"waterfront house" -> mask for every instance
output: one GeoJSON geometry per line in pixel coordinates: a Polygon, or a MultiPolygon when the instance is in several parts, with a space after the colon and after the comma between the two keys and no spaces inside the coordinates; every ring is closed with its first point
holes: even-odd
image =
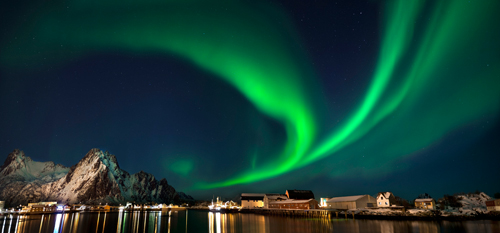
{"type": "Polygon", "coordinates": [[[432,209],[432,210],[436,209],[436,207],[435,200],[432,198],[418,198],[414,200],[415,206],[415,207],[419,209],[432,209]]]}
{"type": "Polygon", "coordinates": [[[27,210],[27,212],[44,212],[45,210],[45,205],[41,205],[30,203],[28,204],[30,204],[27,210]]]}
{"type": "Polygon", "coordinates": [[[377,206],[380,207],[386,207],[395,206],[396,199],[392,192],[379,192],[377,196],[377,206]]]}
{"type": "Polygon", "coordinates": [[[286,194],[265,194],[263,201],[264,201],[264,208],[270,208],[269,205],[270,202],[276,202],[288,200],[288,198],[286,194]]]}
{"type": "Polygon", "coordinates": [[[373,197],[369,195],[358,195],[354,196],[349,196],[339,197],[329,198],[326,202],[326,207],[324,208],[333,209],[354,209],[370,207],[376,206],[376,199],[373,197]]]}
{"type": "Polygon", "coordinates": [[[287,199],[304,200],[314,199],[314,195],[312,191],[310,190],[286,190],[286,196],[289,198],[287,199]]]}
{"type": "Polygon", "coordinates": [[[303,200],[299,200],[289,199],[287,200],[270,202],[269,204],[269,208],[284,209],[316,209],[318,205],[318,203],[315,199],[303,200]]]}
{"type": "Polygon", "coordinates": [[[36,203],[28,203],[28,205],[27,207],[23,207],[22,211],[25,212],[53,212],[57,211],[57,202],[40,202],[36,203]]]}
{"type": "Polygon", "coordinates": [[[57,211],[57,205],[45,205],[41,204],[29,203],[29,206],[27,207],[23,207],[22,212],[38,213],[49,212],[53,212],[57,211]]]}
{"type": "Polygon", "coordinates": [[[263,202],[265,194],[253,193],[242,193],[240,198],[241,200],[241,208],[253,209],[254,208],[261,208],[264,206],[264,202],[263,202]]]}
{"type": "Polygon", "coordinates": [[[486,201],[486,206],[488,211],[500,211],[500,199],[496,199],[498,200],[492,200],[486,201]]]}
{"type": "Polygon", "coordinates": [[[39,202],[35,203],[28,203],[28,206],[37,205],[41,205],[48,206],[57,205],[57,202],[39,202]]]}

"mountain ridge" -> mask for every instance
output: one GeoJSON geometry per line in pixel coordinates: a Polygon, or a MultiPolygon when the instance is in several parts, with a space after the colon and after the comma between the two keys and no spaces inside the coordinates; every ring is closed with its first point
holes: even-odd
{"type": "Polygon", "coordinates": [[[177,203],[194,199],[190,196],[176,191],[164,178],[158,181],[152,174],[141,171],[132,175],[120,168],[116,156],[95,148],[89,151],[79,162],[69,168],[53,162],[37,162],[28,157],[21,151],[17,149],[10,153],[0,169],[0,200],[4,200],[12,206],[42,201],[57,201],[61,203],[86,203],[90,204],[99,203],[122,204],[128,202],[144,203],[148,202],[165,203],[177,203]]]}

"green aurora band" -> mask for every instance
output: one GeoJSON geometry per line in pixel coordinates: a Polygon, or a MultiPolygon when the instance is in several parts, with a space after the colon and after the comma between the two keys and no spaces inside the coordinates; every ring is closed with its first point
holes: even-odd
{"type": "MultiPolygon", "coordinates": [[[[343,125],[333,130],[324,138],[319,138],[323,133],[316,116],[314,92],[315,75],[300,47],[300,40],[286,16],[280,9],[253,2],[192,0],[188,1],[92,1],[74,0],[67,3],[55,3],[51,6],[43,7],[28,25],[20,23],[15,40],[2,41],[1,66],[22,68],[19,64],[39,65],[43,66],[59,64],[85,54],[108,49],[128,49],[138,53],[163,52],[175,54],[216,75],[234,86],[263,113],[281,122],[287,132],[287,141],[281,153],[263,164],[248,163],[252,168],[230,179],[213,183],[198,183],[194,189],[216,188],[259,181],[277,176],[328,157],[344,161],[350,156],[340,151],[363,139],[369,144],[390,143],[380,156],[391,161],[428,146],[451,131],[485,114],[497,114],[500,103],[500,64],[498,44],[500,34],[495,10],[500,8],[500,2],[495,0],[475,2],[457,1],[387,1],[380,53],[372,81],[362,101],[353,111],[343,125]],[[377,132],[383,132],[394,137],[380,139],[377,132]],[[428,20],[418,19],[422,14],[430,16],[428,20]]],[[[332,175],[339,176],[349,171],[340,164],[331,164],[332,175]]],[[[371,160],[357,161],[370,169],[371,160]]],[[[192,168],[192,163],[182,163],[187,167],[192,168]]]]}
{"type": "Polygon", "coordinates": [[[454,1],[440,1],[434,5],[429,22],[420,29],[421,36],[414,35],[415,25],[419,11],[424,9],[424,1],[392,1],[387,8],[386,29],[378,63],[372,83],[363,101],[344,126],[335,131],[326,141],[314,150],[308,158],[308,162],[330,155],[357,140],[390,115],[392,115],[390,131],[397,132],[402,126],[402,119],[415,119],[415,115],[423,117],[410,123],[418,126],[407,132],[405,137],[414,142],[396,151],[399,156],[409,153],[426,146],[455,128],[484,114],[497,113],[500,100],[500,76],[498,49],[495,42],[500,36],[499,31],[491,31],[490,27],[494,28],[497,23],[494,8],[500,6],[497,1],[480,2],[454,1]],[[422,105],[426,105],[421,113],[416,109],[422,105]],[[413,137],[411,132],[423,132],[413,137]],[[425,94],[432,94],[431,102],[425,94]],[[490,51],[484,50],[490,46],[490,51]],[[386,88],[393,82],[391,88],[386,88]],[[443,95],[442,91],[450,96],[443,95]]]}
{"type": "Polygon", "coordinates": [[[314,105],[307,90],[313,73],[306,65],[305,54],[296,48],[300,43],[286,16],[277,8],[253,2],[247,3],[236,1],[153,1],[73,1],[66,5],[61,3],[41,11],[33,24],[24,32],[15,33],[20,41],[21,46],[11,46],[12,50],[2,55],[2,63],[12,66],[23,64],[26,59],[32,59],[30,64],[63,62],[96,50],[100,51],[113,48],[128,49],[137,52],[166,52],[175,54],[222,78],[233,85],[261,111],[283,123],[287,134],[287,142],[280,156],[249,175],[244,176],[234,181],[225,182],[224,185],[252,182],[281,174],[296,166],[313,143],[316,129],[313,111],[310,106],[314,105]],[[268,22],[277,22],[275,26],[268,22]]]}

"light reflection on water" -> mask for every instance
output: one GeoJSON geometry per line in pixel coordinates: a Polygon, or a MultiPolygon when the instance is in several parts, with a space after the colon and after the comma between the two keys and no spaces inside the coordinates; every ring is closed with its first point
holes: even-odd
{"type": "Polygon", "coordinates": [[[401,221],[383,220],[323,219],[312,219],[232,213],[228,214],[222,213],[215,213],[203,211],[191,210],[187,211],[149,212],[136,211],[132,212],[118,212],[75,213],[17,216],[0,216],[1,233],[118,233],[161,233],[186,233],[190,232],[225,233],[235,232],[240,233],[254,233],[258,232],[273,233],[289,232],[294,233],[321,233],[326,232],[345,233],[358,233],[362,232],[375,233],[393,233],[402,232],[435,233],[461,232],[468,233],[476,232],[493,233],[500,233],[500,221],[479,220],[475,221],[401,221]]]}

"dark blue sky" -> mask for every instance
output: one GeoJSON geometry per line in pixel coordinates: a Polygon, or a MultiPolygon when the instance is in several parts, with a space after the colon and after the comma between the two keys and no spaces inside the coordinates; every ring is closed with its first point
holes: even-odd
{"type": "MultiPolygon", "coordinates": [[[[96,49],[58,64],[38,62],[34,64],[28,61],[19,68],[2,65],[0,72],[0,130],[0,160],[4,160],[13,149],[21,149],[35,161],[52,161],[68,166],[75,165],[91,148],[98,148],[116,155],[121,168],[131,173],[142,171],[154,174],[158,179],[165,177],[177,190],[186,192],[196,198],[207,199],[215,195],[233,197],[242,192],[283,192],[287,189],[312,189],[318,198],[324,196],[371,194],[390,190],[397,196],[412,199],[425,192],[434,197],[461,192],[485,191],[489,195],[500,191],[499,170],[494,165],[500,163],[500,127],[496,111],[478,116],[459,125],[422,148],[390,158],[390,169],[381,174],[348,157],[359,155],[359,146],[368,144],[378,137],[384,137],[384,142],[391,141],[391,135],[382,125],[378,136],[377,126],[372,129],[370,137],[342,150],[341,156],[334,155],[267,180],[221,188],[204,190],[192,188],[198,181],[213,182],[229,179],[252,165],[251,154],[259,154],[258,161],[264,161],[280,152],[287,139],[286,131],[279,121],[260,112],[249,100],[230,84],[181,57],[159,51],[139,53],[122,49],[96,49]],[[341,164],[348,171],[343,175],[334,174],[330,169],[341,164]],[[193,161],[185,167],[183,161],[193,161]]],[[[297,46],[306,54],[309,64],[316,76],[319,91],[315,95],[320,113],[317,117],[323,129],[336,129],[340,120],[346,120],[363,99],[375,72],[381,46],[383,19],[382,4],[377,1],[271,1],[289,18],[301,41],[297,46]]],[[[20,22],[32,20],[38,9],[37,3],[21,1],[14,3],[3,3],[0,12],[2,48],[9,47],[20,22]]],[[[429,17],[425,10],[417,19],[423,21],[429,17]]],[[[319,137],[325,137],[331,130],[323,130],[319,137]]],[[[386,166],[385,161],[377,161],[375,166],[386,166]]],[[[379,147],[392,147],[389,142],[379,147]]]]}

